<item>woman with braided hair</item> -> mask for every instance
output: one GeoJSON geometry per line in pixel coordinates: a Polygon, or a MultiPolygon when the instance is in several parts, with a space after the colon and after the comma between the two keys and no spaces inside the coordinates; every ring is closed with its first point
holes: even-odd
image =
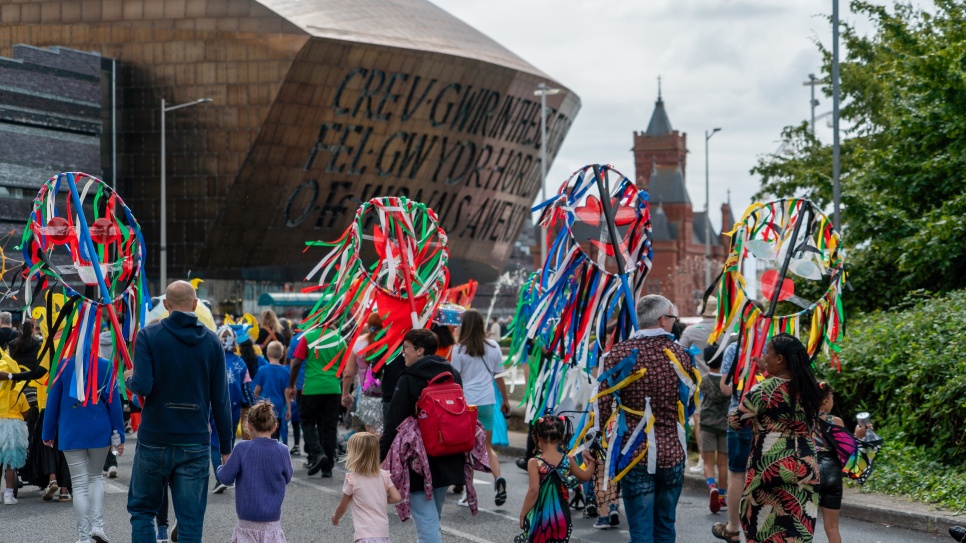
{"type": "Polygon", "coordinates": [[[816,522],[819,475],[816,450],[810,431],[816,423],[824,395],[812,373],[810,360],[805,347],[795,336],[779,333],[768,342],[760,358],[755,358],[759,371],[766,372],[767,377],[747,392],[740,405],[729,414],[729,424],[736,431],[750,424],[753,434],[751,453],[748,460],[746,482],[740,506],[741,526],[749,543],[781,542],[812,542],[816,522]]]}

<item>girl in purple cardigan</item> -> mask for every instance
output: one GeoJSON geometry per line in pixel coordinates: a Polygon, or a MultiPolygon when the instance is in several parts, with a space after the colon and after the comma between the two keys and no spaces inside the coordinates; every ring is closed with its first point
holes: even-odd
{"type": "Polygon", "coordinates": [[[236,512],[239,520],[232,535],[232,543],[284,543],[286,539],[280,525],[281,508],[285,495],[285,486],[292,480],[293,470],[289,452],[286,446],[271,438],[278,425],[276,412],[270,400],[262,400],[249,410],[248,419],[252,434],[252,440],[237,443],[227,463],[217,469],[217,479],[224,485],[235,485],[236,512]]]}

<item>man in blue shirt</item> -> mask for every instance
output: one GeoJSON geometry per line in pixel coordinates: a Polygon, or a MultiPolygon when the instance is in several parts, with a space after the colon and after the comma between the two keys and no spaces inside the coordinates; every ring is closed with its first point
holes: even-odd
{"type": "Polygon", "coordinates": [[[200,323],[194,311],[198,301],[193,287],[185,281],[177,281],[167,287],[164,303],[171,316],[139,331],[135,345],[133,370],[125,373],[128,389],[144,399],[128,499],[128,510],[131,515],[133,543],[155,543],[154,518],[160,508],[164,483],[170,484],[171,498],[179,525],[180,542],[190,543],[201,542],[206,507],[209,470],[209,411],[217,429],[222,462],[226,462],[231,450],[232,429],[224,350],[216,335],[200,323]]]}

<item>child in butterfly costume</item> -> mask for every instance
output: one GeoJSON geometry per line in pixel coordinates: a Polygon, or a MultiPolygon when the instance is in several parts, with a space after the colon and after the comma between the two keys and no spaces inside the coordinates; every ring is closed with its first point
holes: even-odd
{"type": "Polygon", "coordinates": [[[590,465],[589,469],[582,469],[574,457],[568,457],[561,452],[566,432],[566,419],[560,416],[546,415],[535,421],[534,430],[540,453],[528,461],[529,488],[520,515],[520,526],[524,531],[514,539],[514,543],[568,543],[572,528],[566,488],[575,488],[579,481],[586,482],[593,476],[595,460],[588,452],[583,457],[590,465]]]}
{"type": "Polygon", "coordinates": [[[818,384],[825,396],[819,411],[819,421],[812,436],[816,446],[820,476],[819,493],[819,505],[822,509],[823,524],[829,543],[841,543],[842,539],[839,530],[839,517],[843,492],[842,477],[844,473],[851,478],[864,482],[870,473],[877,448],[862,441],[871,425],[856,427],[854,437],[845,430],[842,419],[831,414],[834,403],[834,391],[826,381],[818,384]]]}

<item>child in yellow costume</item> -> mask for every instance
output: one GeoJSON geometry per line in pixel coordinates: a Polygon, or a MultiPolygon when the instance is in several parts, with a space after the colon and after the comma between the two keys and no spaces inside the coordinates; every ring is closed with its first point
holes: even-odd
{"type": "MultiPolygon", "coordinates": [[[[3,501],[5,505],[12,505],[18,503],[14,496],[15,470],[23,467],[26,461],[28,442],[28,428],[23,416],[29,411],[30,407],[22,390],[24,386],[24,382],[15,382],[8,379],[0,383],[0,464],[4,469],[6,488],[4,492],[3,501]]],[[[0,351],[0,372],[7,373],[19,372],[20,368],[4,351],[0,351]]]]}

